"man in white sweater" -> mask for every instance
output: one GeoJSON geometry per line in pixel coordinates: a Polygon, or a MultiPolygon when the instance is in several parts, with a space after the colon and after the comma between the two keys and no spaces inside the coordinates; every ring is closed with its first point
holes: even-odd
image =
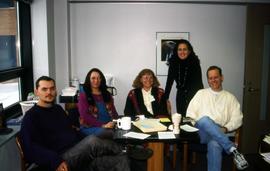
{"type": "Polygon", "coordinates": [[[200,140],[202,144],[207,144],[207,151],[208,171],[220,171],[222,164],[222,153],[223,149],[227,154],[234,154],[234,161],[238,169],[242,170],[248,167],[248,164],[243,155],[237,151],[235,144],[229,140],[228,136],[224,135],[228,132],[230,132],[238,128],[242,125],[242,121],[243,115],[241,111],[239,103],[235,96],[228,92],[222,89],[222,84],[224,77],[223,77],[221,68],[214,66],[210,66],[207,71],[207,78],[210,88],[202,89],[198,91],[190,102],[186,112],[188,117],[192,118],[196,127],[199,129],[200,140]]]}

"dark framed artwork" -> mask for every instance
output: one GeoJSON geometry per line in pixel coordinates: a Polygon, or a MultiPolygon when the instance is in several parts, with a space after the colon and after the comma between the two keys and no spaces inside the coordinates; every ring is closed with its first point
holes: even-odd
{"type": "Polygon", "coordinates": [[[173,54],[173,50],[177,41],[181,39],[184,39],[189,40],[189,32],[157,32],[156,35],[156,75],[162,76],[166,76],[168,71],[168,62],[170,58],[171,58],[173,54]]]}

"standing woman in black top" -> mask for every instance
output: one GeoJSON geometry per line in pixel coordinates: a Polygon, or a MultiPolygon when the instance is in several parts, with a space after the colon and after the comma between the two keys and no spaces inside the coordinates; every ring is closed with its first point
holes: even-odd
{"type": "Polygon", "coordinates": [[[168,99],[170,94],[171,89],[174,81],[176,82],[177,93],[176,97],[176,101],[177,113],[183,114],[181,115],[186,117],[186,110],[189,103],[192,98],[198,90],[203,88],[202,77],[200,63],[198,56],[194,53],[193,48],[189,41],[184,39],[180,39],[182,40],[177,41],[176,45],[173,51],[173,57],[170,59],[169,64],[168,74],[165,91],[165,98],[168,99]]]}

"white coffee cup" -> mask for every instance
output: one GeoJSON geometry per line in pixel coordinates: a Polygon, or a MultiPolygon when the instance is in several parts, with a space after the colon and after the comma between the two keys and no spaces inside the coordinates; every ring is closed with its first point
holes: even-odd
{"type": "Polygon", "coordinates": [[[180,132],[180,128],[179,128],[181,120],[181,116],[182,118],[181,114],[177,113],[173,113],[175,114],[172,114],[173,130],[174,135],[175,134],[179,134],[180,132]]]}
{"type": "Polygon", "coordinates": [[[117,127],[124,130],[130,130],[131,128],[131,117],[122,117],[122,118],[117,120],[117,127]]]}
{"type": "Polygon", "coordinates": [[[181,120],[181,116],[182,118],[181,114],[177,113],[173,113],[175,114],[172,114],[172,122],[175,124],[180,124],[181,120]]]}

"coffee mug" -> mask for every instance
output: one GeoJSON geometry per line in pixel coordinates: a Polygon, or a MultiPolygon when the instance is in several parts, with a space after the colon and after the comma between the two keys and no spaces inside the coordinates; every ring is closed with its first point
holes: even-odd
{"type": "Polygon", "coordinates": [[[117,127],[124,130],[130,130],[131,128],[131,117],[123,117],[117,120],[117,127]]]}

